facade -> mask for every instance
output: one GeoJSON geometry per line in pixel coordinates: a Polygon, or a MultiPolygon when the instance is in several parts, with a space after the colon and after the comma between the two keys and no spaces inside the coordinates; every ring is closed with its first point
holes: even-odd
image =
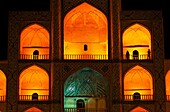
{"type": "Polygon", "coordinates": [[[3,112],[170,112],[170,73],[169,60],[164,60],[164,47],[163,24],[163,20],[161,11],[125,11],[121,10],[121,1],[117,0],[104,0],[100,1],[94,0],[75,0],[73,3],[72,0],[51,0],[51,6],[50,11],[13,11],[9,12],[8,41],[8,60],[4,62],[0,62],[0,110],[3,112]]]}

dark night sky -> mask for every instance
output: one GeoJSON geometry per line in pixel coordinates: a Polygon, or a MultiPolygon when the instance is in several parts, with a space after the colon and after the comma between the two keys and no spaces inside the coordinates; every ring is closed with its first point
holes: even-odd
{"type": "MultiPolygon", "coordinates": [[[[1,9],[0,26],[0,35],[1,33],[0,40],[0,60],[6,60],[7,58],[7,45],[8,33],[7,29],[8,21],[8,11],[11,10],[20,11],[18,10],[31,11],[49,11],[50,7],[50,0],[2,0],[0,4],[1,9]]],[[[168,33],[168,26],[170,26],[170,21],[170,17],[168,17],[168,14],[170,10],[170,6],[166,5],[167,3],[168,5],[168,0],[122,0],[122,9],[125,10],[162,10],[163,14],[164,26],[164,30],[165,56],[166,59],[170,59],[170,46],[168,46],[170,42],[170,33],[168,33]]]]}

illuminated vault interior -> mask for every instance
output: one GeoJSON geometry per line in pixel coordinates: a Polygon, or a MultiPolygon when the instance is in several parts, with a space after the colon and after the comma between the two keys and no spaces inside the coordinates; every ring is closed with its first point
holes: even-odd
{"type": "Polygon", "coordinates": [[[66,81],[64,87],[64,94],[65,96],[64,101],[65,99],[64,107],[67,108],[75,108],[76,106],[76,100],[83,99],[84,102],[85,100],[87,105],[88,103],[88,108],[96,108],[96,105],[100,108],[106,108],[106,101],[107,87],[107,83],[103,76],[97,72],[87,67],[88,68],[84,68],[71,75],[66,81]],[[96,104],[96,98],[98,101],[98,103],[96,104]],[[100,107],[99,106],[100,104],[100,107]]]}
{"type": "MultiPolygon", "coordinates": [[[[100,11],[92,6],[86,3],[83,3],[70,11],[65,17],[64,20],[64,54],[67,55],[108,55],[108,25],[106,16],[100,11]]],[[[88,60],[88,57],[82,57],[85,59],[87,58],[88,60]]],[[[96,59],[96,57],[92,58],[95,59],[96,59]]]]}
{"type": "Polygon", "coordinates": [[[166,95],[170,95],[170,70],[169,70],[166,75],[165,79],[166,85],[166,95]]]}
{"type": "MultiPolygon", "coordinates": [[[[22,32],[20,36],[20,55],[28,55],[30,56],[35,54],[38,55],[49,55],[49,34],[47,30],[43,27],[37,24],[32,24],[34,25],[31,25],[25,28],[22,32]]],[[[26,57],[29,58],[34,58],[32,57],[26,57]]]]}
{"type": "Polygon", "coordinates": [[[0,96],[6,96],[6,77],[2,70],[0,70],[0,96]]]}
{"type": "MultiPolygon", "coordinates": [[[[135,24],[126,29],[124,33],[123,34],[123,51],[124,59],[126,58],[125,55],[128,50],[130,54],[130,59],[133,59],[133,51],[138,51],[139,55],[139,59],[146,59],[148,58],[147,53],[148,55],[148,50],[149,48],[151,52],[151,36],[149,30],[144,27],[138,24],[135,24]]],[[[151,59],[151,55],[150,53],[150,57],[151,59]]]]}
{"type": "Polygon", "coordinates": [[[138,106],[139,107],[137,107],[131,111],[129,112],[150,112],[148,111],[147,110],[143,108],[138,106]]]}
{"type": "Polygon", "coordinates": [[[19,80],[19,95],[32,95],[34,93],[38,93],[38,95],[49,95],[49,78],[47,72],[42,69],[34,65],[35,66],[32,66],[23,71],[20,75],[19,80]]]}
{"type": "Polygon", "coordinates": [[[132,95],[137,92],[141,94],[142,95],[153,95],[153,85],[152,78],[149,72],[143,68],[139,66],[136,66],[130,70],[125,74],[124,81],[124,95],[132,95]]]}
{"type": "Polygon", "coordinates": [[[23,112],[44,112],[39,109],[35,107],[32,107],[23,112]]]}

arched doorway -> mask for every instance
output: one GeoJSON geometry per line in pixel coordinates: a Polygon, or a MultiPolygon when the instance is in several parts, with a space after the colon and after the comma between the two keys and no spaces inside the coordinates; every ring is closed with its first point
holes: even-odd
{"type": "Polygon", "coordinates": [[[138,60],[139,58],[139,52],[136,50],[134,50],[133,53],[133,58],[134,60],[138,60]]]}
{"type": "Polygon", "coordinates": [[[77,107],[78,112],[85,112],[85,104],[84,100],[80,99],[78,99],[76,105],[76,109],[77,107]]]}
{"type": "Polygon", "coordinates": [[[36,49],[33,53],[33,59],[36,59],[34,60],[38,59],[39,53],[38,49],[37,51],[36,49]]]}

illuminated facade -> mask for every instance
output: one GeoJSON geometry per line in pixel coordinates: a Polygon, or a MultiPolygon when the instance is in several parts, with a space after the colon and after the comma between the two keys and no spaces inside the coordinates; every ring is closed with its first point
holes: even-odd
{"type": "Polygon", "coordinates": [[[92,0],[75,0],[73,3],[72,0],[51,0],[51,6],[50,11],[23,11],[19,12],[13,11],[9,12],[8,41],[8,60],[0,63],[0,111],[5,112],[170,112],[170,62],[164,59],[163,26],[162,15],[161,11],[125,11],[121,10],[121,0],[104,0],[100,1],[92,0]]]}

